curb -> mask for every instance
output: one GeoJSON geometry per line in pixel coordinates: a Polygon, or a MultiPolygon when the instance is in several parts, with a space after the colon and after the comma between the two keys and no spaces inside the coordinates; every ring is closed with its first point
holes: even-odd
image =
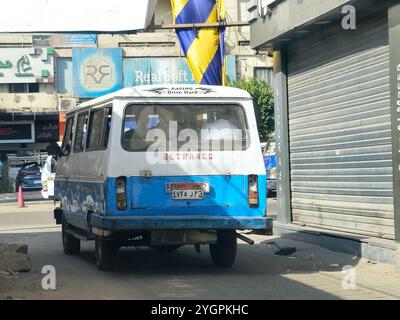
{"type": "Polygon", "coordinates": [[[46,225],[42,226],[36,226],[24,227],[20,227],[12,228],[0,229],[0,234],[2,233],[6,233],[14,231],[28,231],[33,230],[52,229],[58,229],[62,226],[56,225],[46,225]]]}
{"type": "MultiPolygon", "coordinates": [[[[53,200],[46,200],[42,198],[43,199],[28,199],[23,202],[27,205],[44,204],[48,204],[53,203],[53,200]]],[[[0,200],[0,205],[8,205],[13,204],[17,205],[17,203],[16,199],[12,199],[8,200],[0,200]]]]}
{"type": "Polygon", "coordinates": [[[352,234],[345,234],[341,232],[338,232],[316,228],[306,227],[290,224],[284,224],[274,221],[274,235],[277,235],[289,239],[313,244],[335,252],[345,253],[372,261],[394,265],[397,263],[397,256],[400,252],[397,252],[397,246],[394,240],[387,240],[352,234]]]}

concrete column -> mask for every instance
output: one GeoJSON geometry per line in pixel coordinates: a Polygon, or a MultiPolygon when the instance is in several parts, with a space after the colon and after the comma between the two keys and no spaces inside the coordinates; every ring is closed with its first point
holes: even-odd
{"type": "Polygon", "coordinates": [[[389,22],[389,40],[390,62],[391,102],[392,126],[392,141],[393,149],[392,153],[393,161],[393,170],[394,214],[395,236],[397,244],[397,268],[400,273],[400,0],[390,0],[390,4],[388,12],[389,22]]]}
{"type": "Polygon", "coordinates": [[[277,208],[278,214],[278,221],[282,223],[287,224],[292,222],[291,208],[290,181],[289,145],[288,132],[288,101],[287,78],[287,69],[286,50],[284,48],[274,52],[273,57],[274,87],[275,97],[274,95],[275,107],[275,136],[276,144],[277,166],[277,190],[278,204],[277,208]]]}

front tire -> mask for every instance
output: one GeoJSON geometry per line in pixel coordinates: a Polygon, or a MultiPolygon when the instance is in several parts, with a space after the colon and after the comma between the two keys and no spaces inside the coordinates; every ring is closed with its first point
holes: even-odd
{"type": "Polygon", "coordinates": [[[76,255],[80,253],[80,240],[71,235],[71,234],[67,233],[67,230],[69,225],[64,216],[63,215],[62,222],[62,235],[63,249],[65,254],[68,255],[76,255]]]}
{"type": "Polygon", "coordinates": [[[210,244],[210,253],[212,261],[215,267],[220,268],[224,268],[226,269],[232,267],[236,257],[237,247],[237,239],[235,230],[229,230],[225,231],[219,231],[217,235],[217,244],[210,244]]]}
{"type": "Polygon", "coordinates": [[[116,265],[118,254],[119,246],[115,242],[111,240],[107,240],[96,236],[95,243],[95,247],[96,265],[99,270],[106,271],[110,271],[114,269],[116,265]]]}

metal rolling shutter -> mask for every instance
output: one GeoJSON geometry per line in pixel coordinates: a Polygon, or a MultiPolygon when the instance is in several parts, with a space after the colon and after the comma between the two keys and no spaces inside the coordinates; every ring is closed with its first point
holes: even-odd
{"type": "Polygon", "coordinates": [[[387,238],[394,238],[391,128],[390,117],[390,87],[389,70],[388,29],[386,16],[358,25],[355,37],[353,31],[327,32],[288,47],[288,82],[290,159],[292,206],[293,222],[300,224],[387,238]]]}

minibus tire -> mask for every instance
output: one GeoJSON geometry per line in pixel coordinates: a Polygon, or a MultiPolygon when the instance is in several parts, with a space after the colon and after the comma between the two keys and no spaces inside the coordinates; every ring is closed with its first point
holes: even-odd
{"type": "Polygon", "coordinates": [[[115,268],[117,260],[118,255],[119,247],[113,240],[104,239],[100,237],[96,237],[95,242],[95,247],[96,265],[99,270],[104,271],[111,271],[115,268]]]}
{"type": "Polygon", "coordinates": [[[212,261],[215,267],[220,268],[230,268],[233,264],[235,260],[236,256],[237,246],[237,238],[235,230],[228,230],[224,231],[218,231],[217,236],[217,244],[210,244],[210,253],[212,261]]]}
{"type": "Polygon", "coordinates": [[[68,255],[76,255],[80,253],[80,240],[76,238],[70,234],[66,232],[67,228],[68,228],[68,224],[63,214],[62,223],[62,235],[63,249],[65,254],[68,255]]]}

